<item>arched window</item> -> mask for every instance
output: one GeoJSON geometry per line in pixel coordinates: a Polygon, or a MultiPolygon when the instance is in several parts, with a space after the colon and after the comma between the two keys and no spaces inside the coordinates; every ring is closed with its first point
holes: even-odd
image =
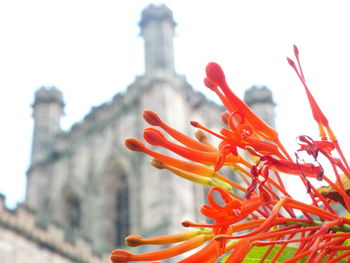
{"type": "Polygon", "coordinates": [[[76,195],[71,194],[66,197],[65,204],[65,216],[70,229],[76,229],[80,228],[81,224],[81,203],[79,199],[76,195]]]}
{"type": "Polygon", "coordinates": [[[116,195],[116,208],[115,227],[117,231],[116,246],[119,247],[123,246],[125,237],[130,234],[129,211],[129,189],[127,181],[127,177],[125,173],[118,175],[116,195]]]}
{"type": "Polygon", "coordinates": [[[105,169],[102,176],[99,181],[101,189],[101,208],[100,213],[103,217],[100,234],[102,235],[101,238],[107,241],[106,246],[110,246],[112,248],[125,246],[124,238],[130,234],[130,213],[129,184],[128,170],[121,163],[117,161],[118,157],[113,154],[107,162],[106,161],[105,169]]]}

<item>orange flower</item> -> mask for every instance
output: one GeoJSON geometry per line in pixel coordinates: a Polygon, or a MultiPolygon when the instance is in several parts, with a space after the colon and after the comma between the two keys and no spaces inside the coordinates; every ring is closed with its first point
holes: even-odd
{"type": "Polygon", "coordinates": [[[269,140],[274,142],[278,140],[278,133],[272,128],[257,116],[240,98],[236,96],[228,86],[226,80],[224,73],[220,66],[216,63],[212,62],[207,65],[206,70],[207,78],[213,83],[218,86],[226,97],[226,98],[223,102],[224,104],[228,104],[229,106],[228,110],[231,112],[237,112],[241,113],[260,135],[265,138],[269,140]]]}
{"type": "Polygon", "coordinates": [[[247,254],[250,250],[252,248],[252,244],[250,239],[246,238],[240,240],[235,244],[233,252],[231,254],[227,260],[226,263],[238,263],[243,262],[247,254]]]}
{"type": "MultiPolygon", "coordinates": [[[[219,179],[215,179],[197,174],[193,173],[180,169],[174,167],[163,163],[155,159],[154,158],[151,162],[152,166],[153,166],[159,169],[166,169],[170,171],[174,174],[185,179],[202,185],[214,187],[214,186],[225,189],[229,191],[231,195],[236,196],[234,197],[239,198],[239,196],[233,193],[233,190],[231,185],[219,179]]],[[[246,189],[242,188],[243,192],[246,189]]]]}
{"type": "MultiPolygon", "coordinates": [[[[229,225],[240,221],[244,219],[253,212],[260,206],[262,202],[259,196],[254,196],[248,200],[242,200],[233,199],[226,191],[218,187],[214,187],[209,190],[208,195],[208,205],[203,205],[201,209],[201,213],[207,217],[215,220],[216,224],[213,225],[224,226],[225,224],[229,225]],[[214,197],[214,192],[218,192],[224,203],[224,206],[220,205],[214,197]]],[[[218,230],[214,228],[214,234],[222,234],[218,230]]]]}
{"type": "Polygon", "coordinates": [[[148,123],[153,126],[158,126],[160,127],[175,139],[188,147],[201,151],[211,152],[215,152],[218,150],[214,147],[209,145],[195,140],[180,132],[175,129],[174,129],[161,120],[161,118],[154,112],[150,110],[145,110],[143,113],[143,117],[146,121],[148,123]]]}
{"type": "Polygon", "coordinates": [[[191,239],[199,235],[210,235],[213,233],[210,231],[208,231],[200,229],[194,229],[196,230],[192,230],[175,234],[150,238],[144,238],[138,235],[133,234],[125,238],[125,241],[128,246],[133,247],[139,246],[142,245],[161,245],[177,243],[191,239]]]}
{"type": "Polygon", "coordinates": [[[205,85],[217,94],[228,111],[220,115],[226,127],[216,132],[195,121],[190,122],[192,126],[198,128],[201,132],[195,140],[169,126],[153,111],[147,110],[142,114],[147,123],[162,129],[146,128],[143,134],[145,141],[154,146],[160,146],[182,157],[176,158],[149,148],[140,140],[133,138],[126,139],[125,144],[130,150],[144,153],[153,157],[152,165],[159,169],[166,169],[172,173],[187,180],[210,187],[208,194],[208,203],[201,206],[200,213],[215,222],[203,224],[186,221],[182,222],[183,227],[191,227],[195,229],[177,234],[146,238],[133,234],[125,239],[128,246],[134,247],[142,245],[173,245],[156,251],[140,254],[135,254],[118,249],[111,252],[111,262],[122,263],[136,261],[155,261],[177,256],[195,249],[194,253],[178,262],[183,263],[213,263],[224,254],[229,254],[226,263],[243,262],[252,247],[268,247],[260,259],[261,263],[270,256],[275,263],[284,252],[288,244],[294,243],[299,245],[293,256],[284,262],[296,262],[302,258],[309,257],[306,262],[318,262],[333,263],[345,258],[350,262],[349,246],[344,244],[345,240],[350,239],[350,219],[339,216],[330,205],[330,200],[311,184],[313,178],[324,181],[330,185],[325,187],[340,196],[332,201],[340,200],[350,212],[350,198],[347,185],[350,177],[350,169],[326,118],[319,107],[306,84],[300,63],[298,49],[294,46],[294,52],[298,65],[288,58],[289,63],[297,73],[304,86],[314,118],[320,129],[321,140],[317,141],[308,136],[298,136],[300,148],[295,152],[296,161],[292,160],[288,153],[278,139],[278,133],[264,122],[240,99],[231,91],[226,82],[225,76],[220,66],[215,63],[209,63],[206,69],[205,85]],[[300,177],[312,201],[310,204],[293,199],[293,195],[284,187],[283,176],[295,175],[300,177]],[[219,173],[222,166],[228,166],[241,176],[244,186],[219,173]],[[336,178],[336,182],[327,177],[318,159],[321,153],[330,163],[336,178]],[[202,130],[218,138],[220,142],[217,148],[211,145],[202,130]],[[302,151],[313,157],[313,164],[301,160],[298,154],[302,151]],[[242,157],[241,150],[246,151],[252,158],[247,160],[242,157]],[[178,142],[169,141],[162,130],[178,142]],[[272,257],[274,245],[281,245],[272,257]],[[339,158],[332,156],[339,153],[339,158]]]}
{"type": "MultiPolygon", "coordinates": [[[[208,201],[209,205],[203,205],[200,211],[204,215],[209,218],[213,219],[216,222],[212,225],[214,234],[226,234],[229,226],[246,218],[260,206],[262,202],[259,196],[254,196],[248,200],[241,200],[233,199],[226,191],[222,189],[217,187],[212,187],[208,193],[208,201]],[[214,197],[214,192],[218,192],[224,203],[223,206],[217,203],[217,201],[214,197]]],[[[222,254],[225,248],[226,244],[226,240],[220,240],[218,246],[219,254],[222,254]]]]}
{"type": "Polygon", "coordinates": [[[312,111],[313,117],[315,120],[319,125],[321,138],[326,138],[326,136],[324,132],[324,128],[325,128],[330,131],[329,137],[330,135],[331,139],[331,140],[335,139],[333,132],[330,130],[328,120],[323,113],[317,103],[310,91],[306,83],[301,66],[299,57],[299,53],[298,49],[294,44],[294,54],[298,63],[299,71],[293,60],[289,58],[287,58],[287,60],[291,67],[294,69],[302,83],[306,92],[310,105],[312,111]]]}
{"type": "Polygon", "coordinates": [[[167,248],[152,252],[140,254],[133,254],[127,251],[118,249],[111,252],[110,258],[113,263],[125,263],[135,261],[151,261],[164,259],[180,255],[198,247],[205,243],[208,240],[212,238],[212,235],[203,234],[199,234],[177,245],[167,248]]]}
{"type": "Polygon", "coordinates": [[[241,191],[246,192],[246,189],[228,178],[223,176],[215,171],[211,168],[207,166],[189,162],[172,157],[155,151],[145,146],[143,142],[137,139],[133,138],[129,138],[125,140],[125,144],[128,149],[133,151],[142,152],[149,155],[153,157],[159,161],[166,164],[188,172],[202,176],[216,178],[232,186],[241,191]]]}
{"type": "MultiPolygon", "coordinates": [[[[206,152],[182,146],[174,143],[166,139],[164,135],[158,130],[154,128],[148,128],[144,130],[143,136],[145,140],[152,145],[157,146],[161,146],[187,159],[204,164],[211,165],[215,165],[218,157],[218,152],[206,152]]],[[[236,163],[240,160],[239,156],[230,155],[226,159],[226,163],[232,165],[236,163]]]]}

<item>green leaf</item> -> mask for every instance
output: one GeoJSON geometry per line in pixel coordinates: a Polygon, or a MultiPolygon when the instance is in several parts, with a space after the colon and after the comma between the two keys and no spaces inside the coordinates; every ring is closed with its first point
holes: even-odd
{"type": "MultiPolygon", "coordinates": [[[[247,255],[245,261],[244,259],[244,263],[255,263],[259,262],[269,247],[253,247],[247,255]]],[[[297,249],[296,247],[285,247],[283,251],[276,262],[281,262],[288,259],[292,258],[295,253],[297,249]]],[[[281,246],[275,246],[264,261],[265,262],[271,262],[271,261],[281,246]]]]}
{"type": "MultiPolygon", "coordinates": [[[[261,259],[262,258],[269,247],[253,247],[247,255],[243,263],[259,263],[261,259]]],[[[278,258],[276,262],[279,263],[289,259],[292,258],[295,253],[297,249],[296,247],[286,247],[278,258]]],[[[266,263],[271,262],[271,261],[281,246],[277,245],[276,245],[271,251],[267,257],[264,261],[264,263],[266,263]]],[[[231,254],[227,254],[221,261],[221,263],[225,263],[230,255],[231,254]]],[[[305,263],[307,258],[304,258],[300,260],[299,259],[298,263],[305,263]]],[[[337,263],[344,263],[347,261],[343,260],[342,260],[337,263]]],[[[326,260],[327,258],[323,259],[326,260]]]]}
{"type": "MultiPolygon", "coordinates": [[[[253,247],[249,252],[243,262],[246,263],[258,263],[264,255],[268,248],[269,247],[253,247]]],[[[276,262],[282,262],[285,260],[292,258],[297,249],[296,247],[285,247],[283,251],[279,257],[276,262]]],[[[264,261],[265,262],[271,262],[271,261],[281,246],[276,245],[271,251],[268,256],[264,261]]],[[[221,262],[224,263],[228,259],[229,255],[228,255],[223,258],[221,262]]],[[[300,260],[301,263],[305,261],[306,260],[300,260]]]]}

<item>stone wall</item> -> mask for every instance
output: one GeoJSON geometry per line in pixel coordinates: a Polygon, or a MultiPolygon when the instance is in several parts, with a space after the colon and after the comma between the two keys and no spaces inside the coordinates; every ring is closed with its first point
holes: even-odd
{"type": "Polygon", "coordinates": [[[98,257],[92,253],[91,244],[82,239],[77,239],[74,244],[66,242],[63,229],[53,224],[49,224],[46,229],[38,227],[35,223],[35,214],[24,207],[20,206],[15,210],[8,210],[4,204],[4,197],[0,196],[0,262],[3,263],[55,263],[94,263],[109,262],[107,256],[102,257],[98,257]]]}
{"type": "Polygon", "coordinates": [[[176,232],[181,228],[180,221],[185,220],[198,220],[199,213],[198,208],[204,201],[204,191],[202,187],[181,179],[164,171],[157,170],[149,164],[150,157],[143,154],[128,151],[124,145],[124,140],[129,137],[142,138],[143,129],[149,126],[142,118],[143,109],[155,110],[167,124],[193,137],[195,130],[190,124],[189,120],[196,120],[218,131],[220,123],[219,115],[223,108],[209,101],[201,94],[194,91],[183,76],[175,76],[139,77],[130,85],[125,93],[117,95],[110,101],[92,109],[81,122],[74,125],[70,130],[55,137],[46,156],[41,163],[37,163],[28,171],[28,195],[27,204],[36,209],[39,221],[44,225],[54,222],[62,226],[73,242],[76,237],[84,237],[92,242],[95,250],[103,253],[123,245],[123,238],[130,233],[137,233],[148,236],[176,232]],[[119,203],[120,198],[124,200],[124,204],[119,203]]]}

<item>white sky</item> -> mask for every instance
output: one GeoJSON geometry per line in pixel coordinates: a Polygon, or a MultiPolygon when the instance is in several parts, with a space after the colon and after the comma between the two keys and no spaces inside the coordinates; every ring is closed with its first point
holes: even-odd
{"type": "MultiPolygon", "coordinates": [[[[304,71],[310,87],[320,105],[328,117],[346,153],[350,154],[350,143],[348,139],[350,72],[350,3],[345,0],[324,1],[320,0],[250,0],[243,1],[205,0],[198,1],[164,0],[172,10],[177,23],[175,45],[176,68],[180,74],[184,74],[195,89],[207,92],[202,83],[205,65],[211,60],[221,64],[234,91],[241,97],[245,89],[253,85],[266,85],[273,90],[277,114],[277,126],[283,140],[292,153],[296,149],[295,136],[302,134],[317,136],[316,127],[313,123],[304,92],[295,75],[286,62],[285,56],[292,56],[292,44],[297,44],[300,50],[304,71]]],[[[1,162],[0,191],[6,195],[11,206],[24,198],[25,184],[25,172],[28,167],[32,132],[31,106],[35,90],[44,85],[53,85],[63,91],[66,105],[63,123],[65,129],[83,117],[93,105],[98,105],[112,98],[117,92],[122,91],[144,70],[143,42],[139,35],[140,12],[151,2],[142,0],[125,1],[107,0],[14,0],[10,1],[2,0],[0,4],[0,85],[2,96],[0,106],[1,131],[0,136],[0,158],[1,162]]]]}

